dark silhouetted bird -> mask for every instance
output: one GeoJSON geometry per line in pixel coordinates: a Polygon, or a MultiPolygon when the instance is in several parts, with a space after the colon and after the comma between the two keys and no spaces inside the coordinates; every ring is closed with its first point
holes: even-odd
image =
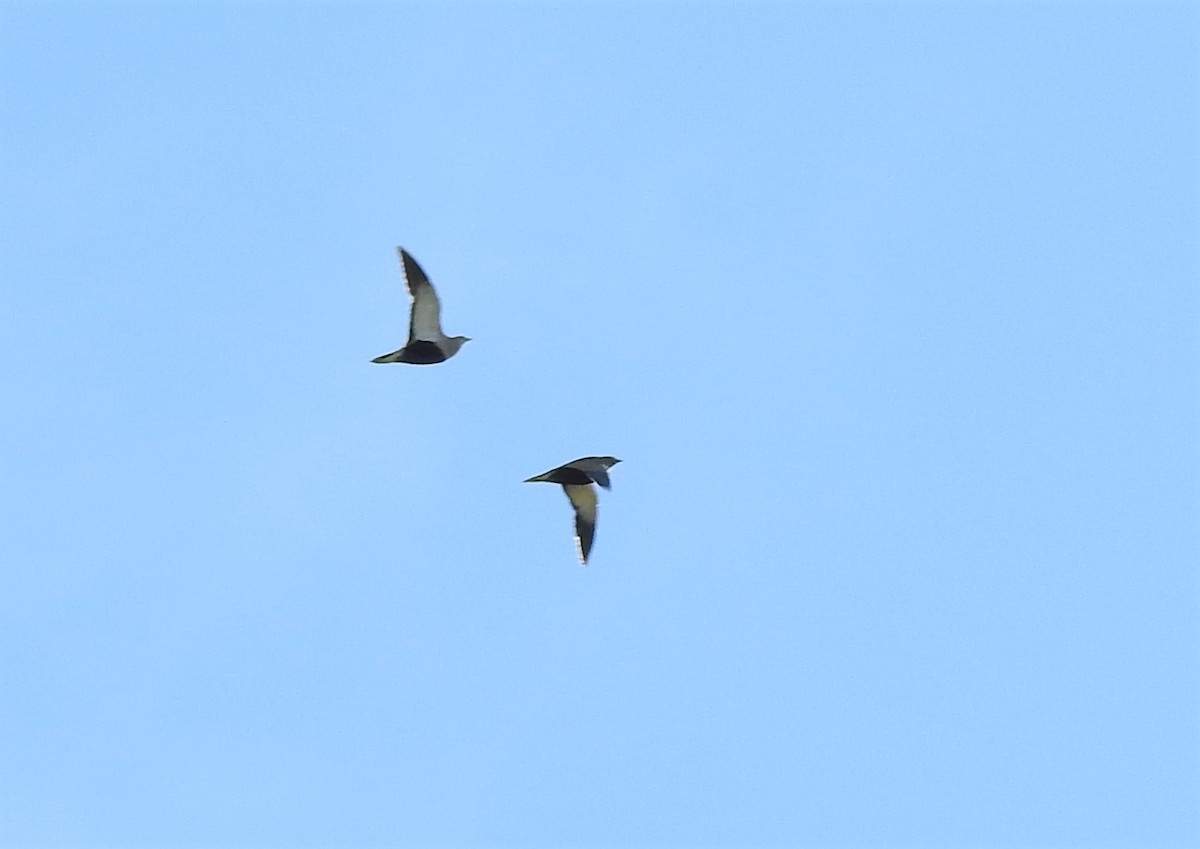
{"type": "Polygon", "coordinates": [[[372,359],[374,363],[434,364],[443,362],[455,354],[469,338],[464,336],[445,337],[440,326],[440,302],[431,282],[413,257],[402,248],[398,248],[406,282],[412,298],[408,341],[403,348],[372,359]]]}
{"type": "Polygon", "coordinates": [[[525,482],[548,482],[561,484],[575,511],[575,534],[580,562],[585,566],[592,547],[595,531],[597,507],[597,496],[592,484],[597,484],[606,489],[610,488],[608,469],[621,461],[611,456],[581,458],[526,480],[525,482]]]}

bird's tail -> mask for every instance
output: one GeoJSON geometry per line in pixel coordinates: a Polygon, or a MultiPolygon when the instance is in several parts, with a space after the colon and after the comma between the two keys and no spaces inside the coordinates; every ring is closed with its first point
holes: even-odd
{"type": "Polygon", "coordinates": [[[389,363],[400,362],[400,355],[404,349],[399,349],[372,359],[371,363],[389,363]]]}

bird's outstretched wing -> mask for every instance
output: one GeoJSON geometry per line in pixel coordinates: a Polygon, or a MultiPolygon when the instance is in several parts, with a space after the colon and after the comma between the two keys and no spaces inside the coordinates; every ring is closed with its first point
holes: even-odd
{"type": "Polygon", "coordinates": [[[571,462],[566,466],[582,472],[590,479],[605,489],[611,489],[608,468],[620,461],[611,457],[585,457],[571,462]]]}
{"type": "Polygon", "coordinates": [[[596,483],[606,489],[610,489],[610,480],[606,469],[598,467],[593,469],[584,470],[587,475],[596,483]]]}
{"type": "Polygon", "coordinates": [[[564,485],[564,491],[574,507],[575,515],[576,543],[581,564],[586,565],[594,539],[597,509],[597,498],[594,490],[591,485],[564,485]]]}
{"type": "Polygon", "coordinates": [[[419,341],[439,342],[443,337],[440,324],[440,301],[429,279],[414,258],[400,247],[399,252],[403,267],[406,282],[412,298],[410,317],[409,344],[419,341]]]}

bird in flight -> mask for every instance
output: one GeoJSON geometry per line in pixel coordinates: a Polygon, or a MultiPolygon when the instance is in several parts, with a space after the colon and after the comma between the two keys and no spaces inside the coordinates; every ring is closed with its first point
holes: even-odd
{"type": "Polygon", "coordinates": [[[440,323],[440,302],[431,282],[413,257],[402,248],[398,248],[406,282],[412,298],[408,341],[403,348],[372,359],[373,363],[433,364],[442,362],[454,355],[469,338],[465,336],[448,337],[443,334],[440,323]]]}
{"type": "Polygon", "coordinates": [[[597,496],[592,484],[595,483],[606,489],[610,488],[608,469],[621,461],[611,456],[598,456],[578,459],[541,474],[529,478],[524,482],[548,482],[561,484],[575,511],[575,535],[580,563],[585,566],[592,547],[595,530],[597,507],[597,496]]]}

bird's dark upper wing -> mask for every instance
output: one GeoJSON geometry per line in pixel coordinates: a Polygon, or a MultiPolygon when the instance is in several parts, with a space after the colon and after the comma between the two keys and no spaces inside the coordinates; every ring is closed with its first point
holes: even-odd
{"type": "Polygon", "coordinates": [[[602,468],[588,469],[584,472],[596,483],[606,489],[610,489],[610,480],[606,469],[602,468]]]}
{"type": "Polygon", "coordinates": [[[609,457],[585,457],[571,462],[564,467],[580,471],[590,479],[606,489],[610,489],[610,479],[608,473],[608,468],[613,462],[609,457]]]}
{"type": "Polygon", "coordinates": [[[412,298],[410,321],[409,343],[416,341],[438,342],[443,336],[440,324],[440,304],[437,294],[427,276],[413,257],[401,248],[399,252],[403,267],[406,282],[412,298]]]}

